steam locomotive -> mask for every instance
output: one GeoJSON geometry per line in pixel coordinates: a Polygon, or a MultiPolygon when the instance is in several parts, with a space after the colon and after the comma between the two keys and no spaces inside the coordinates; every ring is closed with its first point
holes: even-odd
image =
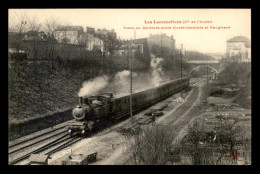
{"type": "MultiPolygon", "coordinates": [[[[103,126],[107,126],[112,123],[116,120],[126,116],[130,114],[130,96],[129,94],[118,96],[113,96],[113,93],[104,93],[94,96],[89,96],[79,97],[79,105],[72,110],[72,114],[75,119],[68,122],[67,128],[70,135],[74,133],[78,133],[84,136],[103,126]]],[[[189,86],[190,77],[183,77],[181,85],[181,79],[174,80],[160,85],[161,86],[155,87],[150,89],[137,92],[132,94],[132,105],[133,113],[141,109],[159,101],[163,99],[180,91],[182,86],[183,89],[189,86]]]]}

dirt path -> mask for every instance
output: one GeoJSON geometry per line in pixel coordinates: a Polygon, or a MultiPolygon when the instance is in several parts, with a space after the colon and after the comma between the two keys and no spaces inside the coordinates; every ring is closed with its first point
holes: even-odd
{"type": "Polygon", "coordinates": [[[120,158],[124,152],[124,146],[121,146],[117,149],[116,149],[110,157],[104,160],[100,161],[94,164],[97,165],[116,165],[120,164],[121,160],[120,162],[120,158]]]}

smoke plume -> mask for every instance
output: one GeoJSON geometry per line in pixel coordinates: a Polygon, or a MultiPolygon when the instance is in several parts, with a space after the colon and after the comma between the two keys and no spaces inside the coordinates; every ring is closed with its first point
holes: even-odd
{"type": "MultiPolygon", "coordinates": [[[[83,87],[80,90],[78,94],[79,97],[84,96],[96,95],[103,92],[111,92],[115,94],[113,95],[129,94],[130,92],[130,71],[128,70],[124,70],[122,71],[117,73],[112,77],[105,76],[107,75],[100,76],[92,80],[87,81],[83,83],[83,87]]],[[[162,62],[165,60],[162,58],[157,58],[153,55],[151,55],[150,70],[145,72],[132,72],[132,87],[133,93],[138,92],[138,91],[148,89],[159,86],[162,82],[164,82],[170,79],[165,76],[165,73],[162,68],[162,62]]]]}
{"type": "Polygon", "coordinates": [[[150,65],[152,70],[152,77],[151,81],[154,86],[155,87],[159,86],[165,79],[164,78],[164,73],[162,69],[162,64],[160,63],[162,63],[164,59],[162,58],[157,58],[153,55],[151,55],[151,61],[150,65]]]}
{"type": "Polygon", "coordinates": [[[108,85],[108,80],[109,80],[108,76],[105,75],[97,77],[92,80],[91,80],[84,82],[83,82],[82,86],[83,86],[80,90],[78,94],[79,97],[86,96],[95,95],[97,94],[108,85]]]}

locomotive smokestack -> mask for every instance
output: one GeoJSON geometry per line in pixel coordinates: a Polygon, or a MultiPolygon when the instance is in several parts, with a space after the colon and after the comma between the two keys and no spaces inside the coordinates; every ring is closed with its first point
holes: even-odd
{"type": "Polygon", "coordinates": [[[88,103],[88,98],[87,97],[83,97],[83,103],[86,104],[88,103]]]}
{"type": "Polygon", "coordinates": [[[79,97],[79,104],[82,105],[83,103],[83,97],[79,97]]]}

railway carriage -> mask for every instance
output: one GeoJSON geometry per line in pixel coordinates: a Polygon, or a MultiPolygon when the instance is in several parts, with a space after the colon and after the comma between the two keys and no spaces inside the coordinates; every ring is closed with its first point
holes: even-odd
{"type": "MultiPolygon", "coordinates": [[[[129,94],[121,96],[113,96],[113,93],[105,93],[96,96],[84,97],[79,97],[79,105],[73,109],[72,113],[75,119],[69,122],[67,126],[68,132],[72,135],[75,131],[85,135],[93,131],[93,129],[110,124],[115,120],[126,116],[130,114],[130,98],[129,94]]],[[[176,93],[181,90],[181,79],[177,79],[163,84],[157,87],[135,93],[132,96],[132,108],[134,113],[159,101],[167,97],[176,93]]],[[[182,79],[182,87],[183,89],[189,86],[190,77],[186,77],[182,79]]]]}

